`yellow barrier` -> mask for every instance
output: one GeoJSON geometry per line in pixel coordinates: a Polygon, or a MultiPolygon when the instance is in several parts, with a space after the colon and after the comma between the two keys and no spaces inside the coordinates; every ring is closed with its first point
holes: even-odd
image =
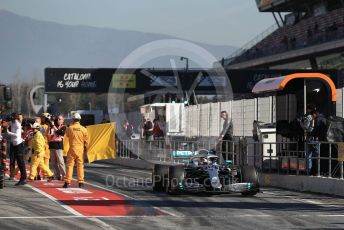
{"type": "MultiPolygon", "coordinates": [[[[89,163],[97,160],[112,159],[116,159],[115,137],[116,123],[105,123],[103,124],[99,124],[95,125],[87,126],[88,138],[87,155],[89,163]]],[[[64,156],[66,156],[69,149],[69,142],[67,137],[65,135],[64,140],[64,156]]]]}

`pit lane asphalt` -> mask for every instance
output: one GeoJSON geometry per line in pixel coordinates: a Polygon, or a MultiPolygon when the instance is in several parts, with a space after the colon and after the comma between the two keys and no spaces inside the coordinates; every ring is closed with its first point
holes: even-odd
{"type": "Polygon", "coordinates": [[[74,214],[62,207],[60,203],[46,197],[34,190],[32,188],[29,184],[24,186],[15,186],[16,181],[12,181],[6,180],[4,188],[0,190],[0,229],[110,229],[112,228],[95,217],[85,217],[75,216],[74,214]]]}
{"type": "Polygon", "coordinates": [[[226,229],[324,229],[328,228],[333,229],[343,229],[344,225],[344,199],[339,197],[332,197],[323,195],[290,191],[273,188],[263,188],[263,192],[254,197],[244,197],[238,194],[205,196],[187,195],[181,195],[173,196],[162,193],[153,192],[149,183],[152,174],[148,171],[126,168],[108,164],[98,164],[86,169],[89,180],[93,181],[92,183],[114,190],[127,195],[134,199],[132,202],[141,206],[150,205],[158,208],[171,214],[167,216],[151,217],[131,217],[111,219],[101,219],[108,224],[115,226],[120,229],[126,229],[134,223],[133,229],[137,227],[141,229],[163,228],[166,229],[207,229],[211,228],[226,229]]]}
{"type": "Polygon", "coordinates": [[[143,214],[139,216],[111,217],[77,217],[66,210],[59,204],[50,200],[26,186],[18,188],[13,186],[14,182],[6,182],[7,187],[1,191],[0,229],[20,229],[24,227],[42,229],[59,229],[63,228],[78,229],[179,229],[344,229],[344,199],[340,197],[333,197],[324,195],[291,191],[272,188],[263,188],[263,193],[259,193],[254,197],[244,197],[238,194],[205,196],[187,195],[172,196],[162,193],[153,192],[150,183],[151,175],[149,171],[127,168],[102,162],[85,166],[86,181],[93,184],[126,196],[129,202],[138,207],[155,207],[166,214],[161,216],[147,216],[143,214]]]}

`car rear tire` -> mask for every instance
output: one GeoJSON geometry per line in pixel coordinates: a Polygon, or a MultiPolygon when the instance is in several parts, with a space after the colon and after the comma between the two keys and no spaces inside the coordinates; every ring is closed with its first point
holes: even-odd
{"type": "Polygon", "coordinates": [[[156,164],[158,165],[154,165],[153,174],[152,172],[152,177],[153,191],[160,192],[165,192],[168,186],[168,176],[169,166],[167,165],[160,165],[156,164]]]}
{"type": "Polygon", "coordinates": [[[253,183],[255,187],[257,189],[241,193],[243,194],[241,195],[248,196],[253,196],[257,194],[258,193],[259,185],[259,179],[257,170],[252,166],[242,166],[241,170],[241,174],[242,182],[246,182],[253,183]]]}
{"type": "Polygon", "coordinates": [[[166,192],[170,194],[177,194],[179,193],[179,189],[178,187],[180,182],[182,182],[184,178],[185,174],[184,167],[181,165],[177,165],[175,166],[170,166],[169,169],[169,174],[168,187],[166,192]]]}

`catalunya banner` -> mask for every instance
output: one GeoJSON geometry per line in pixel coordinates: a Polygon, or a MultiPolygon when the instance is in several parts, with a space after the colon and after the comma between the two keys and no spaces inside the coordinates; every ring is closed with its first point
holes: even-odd
{"type": "MultiPolygon", "coordinates": [[[[88,138],[87,155],[89,163],[99,160],[112,159],[116,159],[115,137],[116,123],[105,123],[103,124],[99,124],[95,125],[87,126],[88,138]]],[[[64,142],[64,156],[68,156],[67,155],[69,148],[69,144],[68,139],[65,135],[64,142]]]]}

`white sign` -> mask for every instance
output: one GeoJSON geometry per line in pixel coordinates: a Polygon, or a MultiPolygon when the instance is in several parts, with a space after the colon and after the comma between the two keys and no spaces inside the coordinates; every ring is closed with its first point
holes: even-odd
{"type": "Polygon", "coordinates": [[[65,89],[72,88],[79,88],[77,87],[86,88],[96,88],[97,86],[96,82],[94,79],[92,82],[92,77],[91,73],[65,73],[63,77],[63,80],[58,81],[56,87],[59,88],[67,88],[65,89]]]}

